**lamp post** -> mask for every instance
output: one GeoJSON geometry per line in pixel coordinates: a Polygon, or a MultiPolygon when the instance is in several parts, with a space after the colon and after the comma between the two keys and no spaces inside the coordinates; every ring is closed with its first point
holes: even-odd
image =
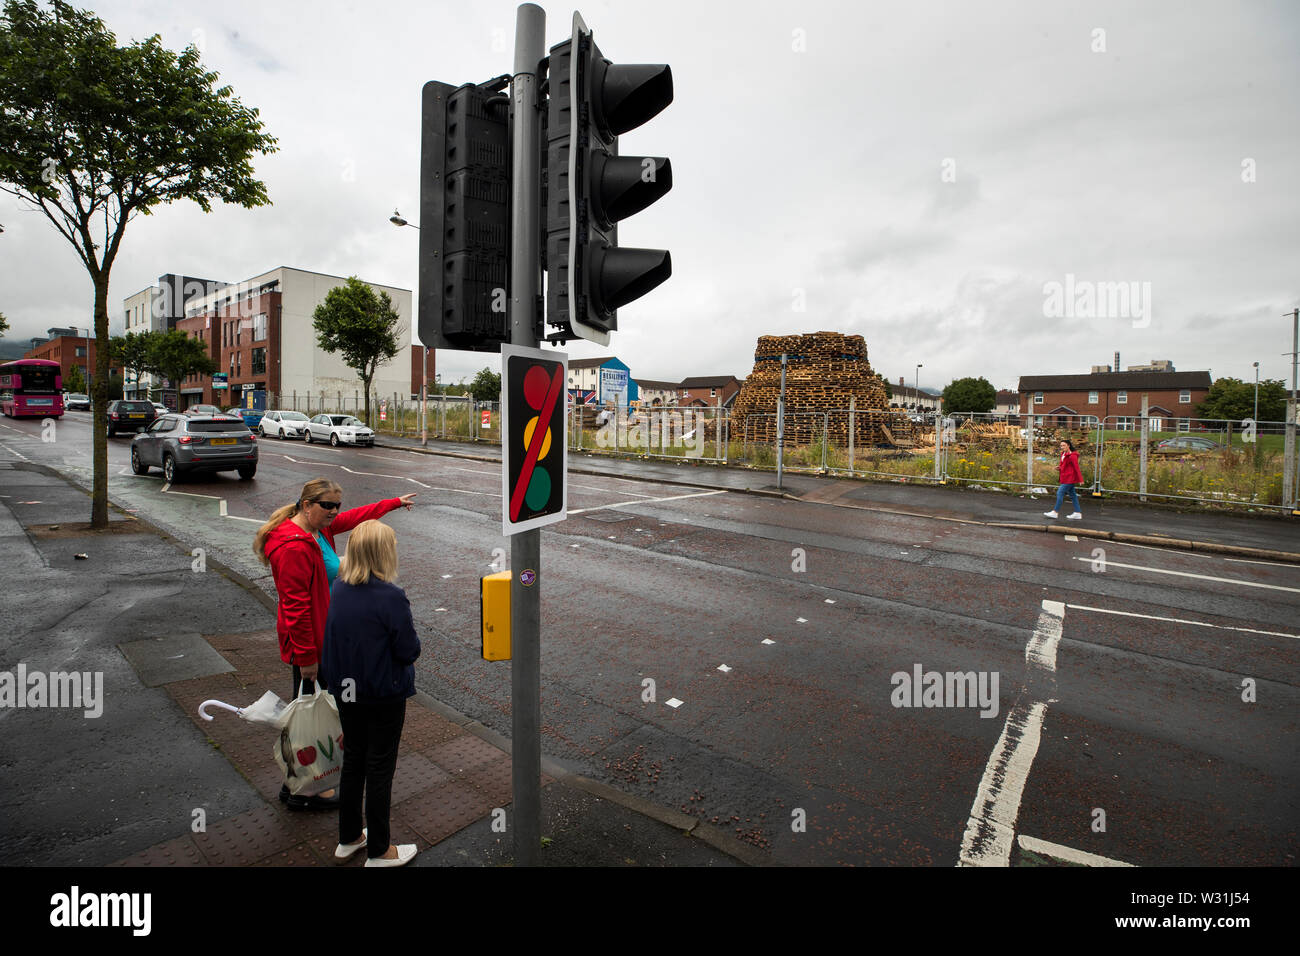
{"type": "MultiPolygon", "coordinates": [[[[427,447],[427,373],[428,347],[421,344],[421,441],[422,447],[427,447]]],[[[402,217],[396,207],[393,214],[388,220],[398,227],[408,226],[419,230],[420,227],[409,222],[402,217]]]]}
{"type": "Polygon", "coordinates": [[[1253,420],[1256,424],[1256,428],[1258,428],[1258,396],[1259,374],[1259,361],[1252,363],[1255,370],[1254,410],[1253,420]]]}
{"type": "Polygon", "coordinates": [[[918,415],[920,412],[919,387],[919,369],[924,366],[922,363],[917,363],[914,382],[914,405],[918,415]]]}

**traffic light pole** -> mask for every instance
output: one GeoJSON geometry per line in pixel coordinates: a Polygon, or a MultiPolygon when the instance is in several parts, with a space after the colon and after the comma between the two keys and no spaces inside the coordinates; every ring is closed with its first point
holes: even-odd
{"type": "MultiPolygon", "coordinates": [[[[541,846],[540,775],[541,771],[540,640],[540,528],[511,535],[511,659],[513,827],[514,860],[517,866],[538,866],[541,846]]],[[[537,304],[540,285],[539,211],[540,193],[540,128],[536,68],[545,54],[545,12],[540,6],[526,2],[517,8],[515,59],[511,85],[512,158],[510,297],[511,344],[537,348],[537,304]]]]}

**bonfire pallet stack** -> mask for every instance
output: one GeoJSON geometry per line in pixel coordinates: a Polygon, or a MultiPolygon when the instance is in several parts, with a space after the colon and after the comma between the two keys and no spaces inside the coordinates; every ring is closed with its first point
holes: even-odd
{"type": "Polygon", "coordinates": [[[913,426],[906,414],[890,410],[883,384],[869,365],[863,336],[821,332],[803,335],[759,337],[754,367],[733,404],[731,439],[773,443],[776,439],[776,412],[781,383],[781,354],[787,354],[785,442],[795,444],[810,444],[821,441],[824,422],[829,443],[842,446],[848,443],[850,398],[854,401],[853,439],[858,446],[881,445],[911,446],[916,442],[913,426]]]}

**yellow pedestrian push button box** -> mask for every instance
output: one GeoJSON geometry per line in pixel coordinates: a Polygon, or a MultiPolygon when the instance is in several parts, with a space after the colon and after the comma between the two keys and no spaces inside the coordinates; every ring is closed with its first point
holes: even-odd
{"type": "Polygon", "coordinates": [[[509,660],[511,656],[511,605],[510,601],[511,571],[502,571],[481,578],[481,621],[482,655],[486,661],[509,660]]]}

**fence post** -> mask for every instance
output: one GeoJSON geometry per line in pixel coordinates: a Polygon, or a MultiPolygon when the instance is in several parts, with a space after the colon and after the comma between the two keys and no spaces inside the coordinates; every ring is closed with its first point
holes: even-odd
{"type": "Polygon", "coordinates": [[[828,411],[823,411],[823,433],[821,445],[822,445],[822,459],[821,470],[824,475],[827,471],[827,465],[828,457],[827,453],[828,433],[828,411]]]}
{"type": "Polygon", "coordinates": [[[723,460],[724,465],[729,464],[729,415],[723,418],[723,420],[718,423],[718,427],[725,430],[725,436],[723,446],[724,451],[723,460]]]}
{"type": "Polygon", "coordinates": [[[1026,462],[1027,474],[1027,480],[1031,493],[1034,485],[1033,466],[1034,454],[1033,456],[1034,436],[1034,417],[1031,413],[1027,418],[1026,438],[1027,452],[1026,462]]]}
{"type": "Polygon", "coordinates": [[[850,395],[850,399],[848,417],[848,456],[850,477],[854,474],[855,423],[855,396],[850,395]]]}
{"type": "Polygon", "coordinates": [[[1149,426],[1148,413],[1149,397],[1147,393],[1143,393],[1141,404],[1139,461],[1139,500],[1145,502],[1147,489],[1148,469],[1148,442],[1149,426]]]}
{"type": "Polygon", "coordinates": [[[1094,479],[1091,497],[1096,498],[1101,498],[1101,474],[1104,449],[1104,431],[1100,417],[1094,419],[1096,429],[1094,441],[1095,456],[1094,461],[1094,479]]]}

